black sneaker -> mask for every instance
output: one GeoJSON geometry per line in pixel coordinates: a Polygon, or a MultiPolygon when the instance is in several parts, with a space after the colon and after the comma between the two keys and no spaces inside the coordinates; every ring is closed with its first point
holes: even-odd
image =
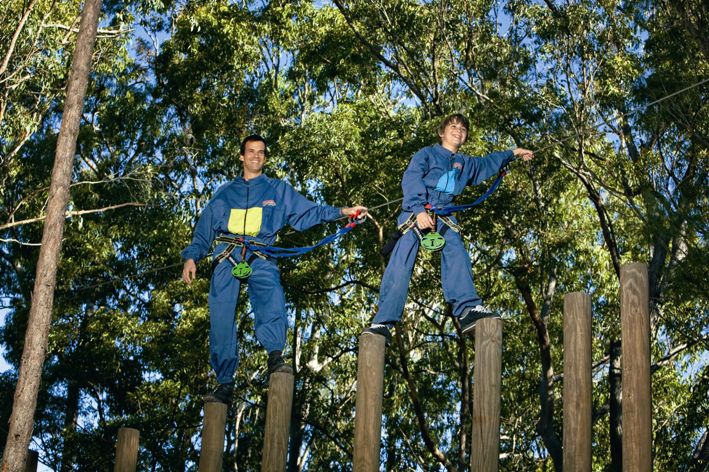
{"type": "Polygon", "coordinates": [[[466,308],[460,317],[461,330],[463,335],[471,335],[474,333],[476,322],[481,319],[486,318],[500,318],[500,315],[483,305],[477,305],[477,306],[466,308]]]}
{"type": "Polygon", "coordinates": [[[371,326],[363,330],[363,334],[372,334],[379,335],[384,337],[387,344],[391,341],[392,337],[391,331],[389,325],[385,324],[373,323],[371,326]]]}
{"type": "Polygon", "coordinates": [[[269,353],[268,364],[268,373],[271,374],[276,372],[293,373],[292,367],[287,364],[283,358],[281,351],[273,351],[269,353]]]}
{"type": "Polygon", "coordinates": [[[203,397],[205,402],[214,402],[223,403],[229,405],[232,399],[234,388],[234,383],[227,383],[219,384],[217,388],[212,392],[208,394],[203,397]]]}

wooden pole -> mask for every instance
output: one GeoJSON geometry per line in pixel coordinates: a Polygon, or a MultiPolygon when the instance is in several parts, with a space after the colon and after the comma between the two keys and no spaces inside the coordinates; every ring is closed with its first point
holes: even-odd
{"type": "Polygon", "coordinates": [[[118,436],[116,448],[116,460],[114,468],[114,472],[135,472],[137,467],[137,463],[139,444],[139,438],[140,434],[137,429],[129,428],[120,428],[118,432],[118,436]]]}
{"type": "Polygon", "coordinates": [[[622,445],[623,457],[623,472],[648,472],[652,470],[652,423],[651,400],[650,351],[649,282],[647,265],[639,263],[621,265],[620,286],[621,309],[622,383],[622,426],[623,432],[622,445]]]}
{"type": "Polygon", "coordinates": [[[355,472],[379,472],[383,389],[384,365],[386,342],[385,337],[377,334],[365,333],[360,336],[359,347],[357,381],[355,429],[353,463],[355,472]]]}
{"type": "Polygon", "coordinates": [[[26,463],[25,472],[37,472],[38,466],[38,452],[33,450],[28,450],[26,463]]]}
{"type": "Polygon", "coordinates": [[[205,402],[204,407],[204,422],[202,434],[200,459],[198,468],[199,472],[220,472],[222,468],[223,455],[224,449],[225,427],[227,412],[227,404],[216,402],[205,402]]]}
{"type": "Polygon", "coordinates": [[[568,472],[590,472],[592,456],[591,452],[592,416],[592,370],[591,347],[592,317],[591,298],[587,293],[575,292],[564,296],[564,333],[563,420],[563,471],[568,472]]]}
{"type": "Polygon", "coordinates": [[[292,373],[286,372],[275,372],[270,375],[265,430],[264,446],[261,472],[283,472],[285,469],[287,457],[294,386],[294,377],[292,373]]]}
{"type": "Polygon", "coordinates": [[[478,472],[496,472],[498,467],[500,415],[501,365],[502,343],[502,320],[498,318],[488,318],[477,321],[475,335],[475,352],[473,420],[472,435],[471,470],[478,472]]]}

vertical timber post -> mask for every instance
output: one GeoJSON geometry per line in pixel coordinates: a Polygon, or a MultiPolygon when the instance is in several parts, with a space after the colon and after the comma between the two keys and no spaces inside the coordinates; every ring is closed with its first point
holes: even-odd
{"type": "Polygon", "coordinates": [[[261,472],[281,472],[285,470],[287,457],[294,386],[294,377],[292,373],[286,372],[275,372],[270,374],[264,437],[264,445],[261,472]]]}
{"type": "Polygon", "coordinates": [[[475,329],[475,366],[474,370],[472,446],[471,457],[471,470],[477,472],[496,472],[498,468],[500,416],[501,366],[502,342],[502,320],[498,318],[486,318],[477,321],[475,329]]]}
{"type": "Polygon", "coordinates": [[[587,293],[575,292],[564,295],[564,327],[563,350],[564,354],[563,397],[563,469],[567,472],[590,472],[592,461],[591,445],[592,421],[592,366],[591,351],[592,315],[591,298],[587,293]]]}
{"type": "Polygon", "coordinates": [[[218,472],[222,471],[226,419],[227,413],[227,404],[216,402],[205,402],[204,407],[204,422],[201,441],[201,449],[198,472],[218,472]]]}
{"type": "Polygon", "coordinates": [[[139,444],[139,438],[140,434],[137,429],[129,428],[119,428],[116,449],[116,461],[114,467],[114,472],[135,472],[137,467],[137,463],[139,444]]]}
{"type": "Polygon", "coordinates": [[[362,334],[359,339],[359,346],[357,380],[355,430],[353,464],[355,472],[378,472],[379,468],[383,392],[384,360],[386,344],[386,340],[384,336],[373,334],[362,334]]]}
{"type": "Polygon", "coordinates": [[[622,424],[623,432],[622,443],[623,457],[623,472],[650,472],[652,468],[652,426],[650,360],[650,325],[649,302],[649,283],[647,265],[640,263],[622,264],[620,278],[622,373],[622,424]]]}
{"type": "Polygon", "coordinates": [[[25,468],[25,472],[37,472],[38,466],[38,452],[30,449],[29,451],[28,449],[26,464],[25,468]]]}

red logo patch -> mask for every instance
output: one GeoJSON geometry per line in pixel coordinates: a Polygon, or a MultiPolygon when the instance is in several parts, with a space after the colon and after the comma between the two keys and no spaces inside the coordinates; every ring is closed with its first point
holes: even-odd
{"type": "Polygon", "coordinates": [[[274,200],[270,199],[262,202],[262,206],[276,206],[276,202],[274,200]]]}
{"type": "Polygon", "coordinates": [[[454,162],[453,165],[453,167],[458,169],[462,169],[462,164],[458,162],[454,162]]]}

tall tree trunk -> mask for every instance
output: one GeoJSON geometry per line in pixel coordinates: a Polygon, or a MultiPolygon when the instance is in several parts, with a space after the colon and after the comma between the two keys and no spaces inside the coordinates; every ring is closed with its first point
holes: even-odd
{"type": "Polygon", "coordinates": [[[554,427],[554,404],[552,394],[554,383],[554,373],[551,355],[551,342],[545,321],[540,313],[533,299],[531,288],[523,276],[518,272],[515,276],[515,282],[522,295],[536,331],[541,365],[541,372],[539,389],[540,409],[540,417],[535,429],[540,435],[551,457],[556,471],[563,471],[563,459],[562,442],[554,427]]]}
{"type": "Polygon", "coordinates": [[[60,472],[71,472],[74,461],[74,454],[70,443],[72,434],[76,429],[79,407],[80,393],[81,391],[78,382],[70,379],[68,383],[66,404],[64,424],[63,435],[63,442],[60,472]]]}
{"type": "Polygon", "coordinates": [[[610,471],[615,472],[620,472],[622,469],[622,430],[621,415],[622,411],[621,402],[621,342],[618,340],[611,340],[610,349],[609,376],[609,407],[610,419],[609,417],[611,460],[610,471]]]}
{"type": "Polygon", "coordinates": [[[302,400],[297,393],[294,393],[290,430],[290,450],[287,467],[288,472],[300,472],[301,468],[299,463],[300,453],[303,443],[303,426],[301,422],[302,408],[302,400]]]}
{"type": "Polygon", "coordinates": [[[25,470],[28,446],[31,438],[37,398],[46,351],[52,311],[57,268],[59,260],[75,150],[96,35],[102,0],[86,0],[84,7],[69,79],[61,128],[58,138],[47,206],[47,214],[36,272],[36,277],[17,383],[9,426],[8,437],[3,456],[2,472],[20,472],[25,470]]]}

